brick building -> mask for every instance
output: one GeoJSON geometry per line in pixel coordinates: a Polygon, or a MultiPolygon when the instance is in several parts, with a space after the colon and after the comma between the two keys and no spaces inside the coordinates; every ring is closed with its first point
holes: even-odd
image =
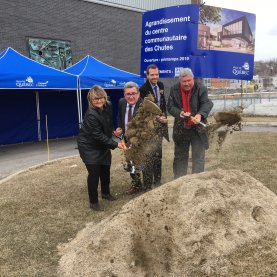
{"type": "Polygon", "coordinates": [[[160,8],[171,5],[196,3],[200,1],[182,1],[178,0],[170,1],[166,0],[154,1],[151,5],[144,0],[136,4],[136,1],[111,0],[107,1],[93,0],[88,1],[76,0],[27,0],[23,1],[17,0],[1,0],[1,7],[0,52],[8,47],[12,47],[17,51],[26,56],[30,56],[28,40],[31,38],[35,38],[58,41],[65,41],[70,44],[71,50],[72,63],[75,63],[85,56],[89,54],[102,61],[118,68],[138,74],[140,70],[141,21],[144,9],[160,8]]]}

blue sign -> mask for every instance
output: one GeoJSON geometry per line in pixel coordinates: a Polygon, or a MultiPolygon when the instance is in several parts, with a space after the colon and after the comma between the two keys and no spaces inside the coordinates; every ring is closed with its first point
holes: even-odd
{"type": "Polygon", "coordinates": [[[142,23],[141,71],[141,76],[145,76],[146,67],[150,64],[156,64],[159,68],[161,78],[168,78],[177,77],[181,68],[185,67],[189,67],[193,70],[195,77],[206,78],[217,78],[247,80],[253,80],[254,60],[255,25],[256,19],[255,15],[243,12],[215,7],[202,5],[181,5],[155,10],[144,13],[142,23]]]}

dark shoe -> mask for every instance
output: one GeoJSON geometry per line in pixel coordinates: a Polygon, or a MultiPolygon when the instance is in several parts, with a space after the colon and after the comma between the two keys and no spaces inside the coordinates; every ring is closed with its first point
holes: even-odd
{"type": "Polygon", "coordinates": [[[104,211],[104,208],[102,206],[101,207],[99,203],[90,203],[90,208],[96,211],[104,211]]]}
{"type": "Polygon", "coordinates": [[[105,199],[109,201],[114,201],[117,199],[115,197],[110,194],[102,194],[102,199],[105,199]]]}
{"type": "Polygon", "coordinates": [[[134,186],[131,187],[131,188],[126,191],[126,194],[130,195],[135,194],[141,191],[141,188],[134,186]]]}
{"type": "Polygon", "coordinates": [[[154,184],[155,187],[157,187],[161,185],[161,181],[155,181],[154,184]]]}
{"type": "Polygon", "coordinates": [[[143,187],[142,186],[142,184],[140,179],[133,179],[131,183],[131,186],[133,186],[137,188],[143,187]]]}
{"type": "Polygon", "coordinates": [[[150,191],[152,188],[151,184],[150,186],[148,185],[149,186],[144,186],[143,189],[145,191],[150,191]]]}

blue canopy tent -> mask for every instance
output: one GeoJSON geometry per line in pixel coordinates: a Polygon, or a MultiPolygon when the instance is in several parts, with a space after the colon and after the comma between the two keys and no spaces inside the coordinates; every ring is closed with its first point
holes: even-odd
{"type": "Polygon", "coordinates": [[[10,47],[0,54],[0,129],[0,145],[39,140],[46,138],[46,130],[45,119],[47,114],[48,122],[48,137],[53,138],[70,136],[78,134],[79,129],[78,124],[80,121],[80,109],[78,93],[76,93],[77,87],[77,76],[64,72],[55,69],[41,64],[22,55],[10,47]]]}
{"type": "MultiPolygon", "coordinates": [[[[117,108],[119,99],[123,96],[123,92],[124,84],[129,81],[132,81],[136,83],[140,86],[144,83],[144,79],[139,75],[118,69],[102,62],[89,55],[87,56],[72,66],[66,69],[65,72],[73,74],[78,76],[79,102],[83,104],[80,106],[81,112],[81,116],[83,116],[83,111],[85,112],[87,108],[87,104],[86,97],[82,97],[81,91],[90,89],[94,85],[99,85],[105,89],[112,103],[113,103],[114,119],[116,119],[117,113],[118,108],[117,108]]],[[[82,93],[87,94],[87,91],[82,93]]]]}

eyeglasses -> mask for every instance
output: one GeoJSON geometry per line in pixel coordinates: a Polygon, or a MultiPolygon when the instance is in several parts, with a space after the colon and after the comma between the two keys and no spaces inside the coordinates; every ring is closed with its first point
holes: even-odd
{"type": "Polygon", "coordinates": [[[105,98],[104,97],[100,97],[98,98],[93,98],[92,101],[97,102],[101,101],[105,98]]]}
{"type": "Polygon", "coordinates": [[[125,96],[129,97],[134,96],[138,94],[137,92],[133,92],[131,93],[125,93],[125,96]]]}

